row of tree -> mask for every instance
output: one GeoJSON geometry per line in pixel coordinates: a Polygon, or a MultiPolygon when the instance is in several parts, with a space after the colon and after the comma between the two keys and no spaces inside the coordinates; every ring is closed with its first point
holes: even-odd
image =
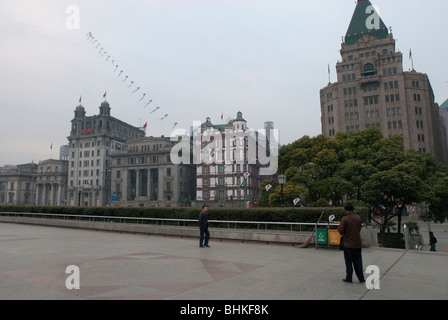
{"type": "Polygon", "coordinates": [[[277,181],[264,181],[261,186],[262,197],[258,200],[261,206],[293,205],[293,200],[299,198],[299,204],[305,206],[343,206],[347,201],[370,208],[370,220],[378,224],[384,233],[394,217],[398,218],[398,232],[400,232],[401,220],[404,209],[411,205],[424,206],[427,218],[441,223],[447,218],[448,190],[448,168],[437,160],[430,154],[405,149],[402,136],[394,136],[390,138],[384,138],[382,132],[375,127],[362,131],[337,134],[335,138],[329,138],[322,135],[313,138],[306,136],[280,149],[278,172],[286,175],[287,180],[283,188],[283,202],[281,188],[277,181]],[[265,187],[269,184],[273,186],[268,192],[265,187]]]}

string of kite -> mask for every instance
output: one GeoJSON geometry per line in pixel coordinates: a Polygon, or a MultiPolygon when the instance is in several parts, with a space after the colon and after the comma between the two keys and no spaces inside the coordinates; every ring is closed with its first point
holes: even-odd
{"type": "MultiPolygon", "coordinates": [[[[138,86],[132,78],[126,73],[112,57],[110,53],[103,47],[97,38],[90,32],[86,33],[86,39],[90,42],[95,49],[100,48],[98,52],[99,56],[104,59],[105,62],[110,62],[112,66],[113,73],[115,73],[120,80],[131,90],[133,94],[137,95],[139,101],[144,103],[142,107],[146,109],[154,101],[151,99],[149,99],[149,93],[143,91],[142,87],[138,86]]],[[[152,114],[161,109],[157,106],[150,110],[148,114],[152,114]]],[[[159,119],[162,121],[169,117],[168,113],[164,113],[164,115],[159,119]]],[[[173,122],[173,125],[171,126],[171,130],[174,130],[178,124],[178,122],[173,122]]],[[[146,130],[147,121],[144,126],[146,130]]]]}

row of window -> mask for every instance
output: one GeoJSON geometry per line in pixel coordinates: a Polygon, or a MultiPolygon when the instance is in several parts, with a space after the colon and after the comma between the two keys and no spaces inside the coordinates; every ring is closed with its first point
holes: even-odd
{"type": "MultiPolygon", "coordinates": [[[[392,121],[388,121],[387,123],[388,129],[403,129],[403,125],[402,120],[394,120],[392,121]]],[[[356,113],[352,113],[350,114],[346,114],[346,120],[358,120],[360,116],[356,113]]],[[[354,125],[346,126],[346,132],[355,131],[353,130],[358,131],[360,127],[358,123],[354,125]]],[[[375,126],[379,128],[381,127],[380,123],[368,123],[367,125],[366,123],[366,128],[370,128],[371,126],[375,126]]],[[[425,142],[425,135],[423,134],[418,134],[417,137],[419,142],[425,142]]],[[[366,118],[371,118],[378,117],[379,115],[375,113],[375,114],[370,113],[370,114],[366,113],[366,118]]],[[[416,124],[417,128],[423,128],[423,121],[416,121],[416,124]]],[[[330,137],[335,135],[335,130],[330,128],[329,133],[330,137]]]]}
{"type": "MultiPolygon", "coordinates": [[[[96,167],[100,166],[101,162],[100,159],[96,159],[96,161],[92,160],[89,160],[79,161],[79,168],[86,167],[96,167]]],[[[75,161],[71,161],[70,163],[70,167],[73,168],[75,167],[75,161]]],[[[106,164],[107,162],[109,160],[106,160],[106,164]]]]}
{"type": "MultiPolygon", "coordinates": [[[[102,145],[102,141],[100,140],[96,141],[94,140],[90,142],[80,142],[79,144],[79,148],[88,148],[97,146],[101,146],[102,145]]],[[[74,149],[77,147],[76,143],[72,143],[71,148],[74,149]]],[[[103,145],[109,146],[109,142],[107,140],[103,145]]]]}
{"type": "MultiPolygon", "coordinates": [[[[360,131],[360,125],[356,124],[357,125],[346,126],[346,132],[356,131],[360,131]]],[[[367,124],[366,125],[366,129],[371,128],[369,127],[374,127],[381,128],[381,124],[379,123],[369,123],[367,124]]]]}
{"type": "MultiPolygon", "coordinates": [[[[221,165],[213,166],[214,170],[211,170],[212,166],[202,165],[202,174],[205,175],[216,172],[216,169],[218,173],[224,173],[227,166],[221,165]]],[[[243,172],[251,172],[249,164],[232,164],[232,172],[240,173],[243,172]]]]}
{"type": "Polygon", "coordinates": [[[163,148],[161,143],[157,143],[157,144],[148,145],[132,146],[129,147],[129,152],[132,153],[144,152],[157,151],[162,150],[162,148],[163,148]],[[152,145],[152,149],[151,147],[152,145]]]}
{"type": "Polygon", "coordinates": [[[395,121],[395,120],[393,121],[388,121],[388,129],[401,129],[403,128],[402,123],[402,121],[401,120],[395,121]]]}
{"type": "MultiPolygon", "coordinates": [[[[397,120],[399,121],[388,121],[388,129],[402,129],[403,125],[401,120],[397,120]]],[[[358,131],[360,130],[360,126],[361,125],[358,124],[354,125],[346,126],[346,130],[347,132],[354,131],[358,131]]],[[[381,124],[379,123],[369,123],[367,124],[366,125],[366,129],[370,128],[371,127],[376,127],[381,128],[381,124]]],[[[421,142],[425,142],[425,138],[424,134],[418,134],[418,141],[421,142]]],[[[335,129],[330,129],[329,132],[329,136],[331,137],[335,136],[335,129]]],[[[426,152],[426,148],[420,148],[421,153],[422,152],[426,152]]],[[[419,126],[419,124],[416,125],[419,126]]],[[[421,126],[423,125],[422,123],[421,126]]]]}
{"type": "MultiPolygon", "coordinates": [[[[87,186],[85,185],[94,186],[99,186],[99,179],[96,179],[94,185],[94,180],[92,179],[85,179],[83,180],[78,180],[78,182],[77,186],[87,186]]],[[[73,180],[70,180],[70,187],[75,187],[74,182],[73,180]]]]}
{"type": "MultiPolygon", "coordinates": [[[[384,84],[384,88],[385,90],[394,89],[398,89],[399,85],[398,81],[391,81],[389,82],[385,82],[384,84]]],[[[363,92],[368,93],[366,92],[371,92],[379,90],[378,89],[378,85],[376,84],[371,84],[363,86],[363,92]]],[[[356,95],[357,93],[357,87],[347,87],[349,88],[344,88],[343,91],[344,95],[352,95],[352,94],[356,95]]]]}
{"type": "MultiPolygon", "coordinates": [[[[379,96],[368,96],[370,97],[365,97],[363,98],[364,106],[372,105],[376,105],[379,104],[379,96]]],[[[400,101],[400,97],[399,93],[394,95],[386,95],[385,98],[385,102],[388,103],[398,102],[400,101]]],[[[353,107],[357,107],[358,106],[358,102],[357,98],[352,100],[345,100],[344,102],[345,108],[353,107]]]]}
{"type": "MultiPolygon", "coordinates": [[[[362,58],[368,58],[372,56],[376,56],[377,54],[377,52],[375,51],[370,51],[368,52],[364,52],[360,53],[359,57],[362,58]]],[[[388,49],[383,49],[382,52],[383,55],[387,55],[389,53],[388,49]]],[[[350,61],[354,60],[354,56],[349,54],[348,59],[350,61]]]]}
{"type": "MultiPolygon", "coordinates": [[[[388,68],[383,68],[383,76],[392,75],[398,74],[398,68],[396,67],[390,67],[388,68]]],[[[342,81],[345,82],[351,81],[355,81],[357,78],[355,73],[350,73],[352,74],[344,74],[342,77],[342,81]]],[[[363,70],[365,71],[361,74],[365,76],[377,74],[375,70],[363,70]]]]}
{"type": "MultiPolygon", "coordinates": [[[[95,154],[94,150],[87,150],[83,151],[79,151],[79,158],[83,158],[94,157],[95,155],[95,154]]],[[[96,153],[96,156],[100,156],[101,152],[101,151],[99,148],[96,153]]],[[[75,157],[75,152],[72,152],[71,154],[71,158],[74,159],[75,157]]],[[[106,152],[108,151],[107,149],[106,152]]]]}
{"type": "MultiPolygon", "coordinates": [[[[239,186],[242,182],[244,178],[245,177],[237,176],[235,177],[231,177],[233,178],[232,180],[233,186],[239,186]]],[[[226,178],[222,177],[218,177],[217,181],[217,185],[220,186],[225,186],[226,184],[226,178]]],[[[204,178],[203,177],[202,182],[203,187],[207,187],[210,185],[209,182],[209,178],[204,178]]],[[[247,185],[251,185],[250,181],[251,181],[250,177],[248,181],[246,181],[247,185]]],[[[211,179],[216,179],[214,178],[213,178],[211,179]]]]}
{"type": "MultiPolygon", "coordinates": [[[[364,105],[365,106],[371,105],[375,105],[379,104],[379,96],[368,96],[370,97],[363,97],[364,105]]],[[[388,103],[392,103],[399,102],[400,100],[400,95],[398,94],[392,94],[390,95],[385,95],[385,102],[388,103]]],[[[358,107],[358,100],[356,99],[352,99],[350,100],[344,100],[344,104],[345,108],[358,107]]],[[[418,115],[422,115],[422,108],[420,107],[416,107],[414,112],[418,115]]],[[[334,111],[334,107],[333,104],[327,106],[328,112],[329,113],[334,111]]],[[[421,98],[420,99],[420,94],[415,94],[414,97],[415,101],[419,102],[421,98]]]]}
{"type": "MultiPolygon", "coordinates": [[[[78,172],[78,176],[81,177],[94,177],[94,176],[98,177],[100,175],[100,171],[99,169],[93,170],[94,169],[90,170],[79,170],[78,172]]],[[[74,170],[71,170],[70,173],[70,177],[73,178],[74,176],[74,170]]]]}
{"type": "MultiPolygon", "coordinates": [[[[365,119],[374,118],[378,118],[380,117],[379,110],[368,110],[370,111],[365,111],[365,119]]],[[[345,113],[345,120],[359,120],[359,113],[357,112],[353,112],[349,113],[345,113]]]]}
{"type": "MultiPolygon", "coordinates": [[[[209,200],[212,198],[216,199],[220,199],[224,200],[226,199],[225,192],[224,190],[219,190],[214,192],[214,195],[210,196],[210,192],[208,190],[204,190],[202,199],[205,200],[209,200]]],[[[237,190],[236,193],[236,195],[232,195],[228,198],[231,200],[241,200],[244,196],[245,190],[237,190]]],[[[247,190],[246,195],[249,196],[251,192],[251,190],[247,190]]]]}
{"type": "Polygon", "coordinates": [[[396,107],[398,108],[387,108],[386,110],[387,116],[390,116],[401,115],[401,107],[396,107]]]}

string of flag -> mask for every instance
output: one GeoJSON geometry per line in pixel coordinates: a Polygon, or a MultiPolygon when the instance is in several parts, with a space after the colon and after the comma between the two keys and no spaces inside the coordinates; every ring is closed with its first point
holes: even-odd
{"type": "MultiPolygon", "coordinates": [[[[123,84],[137,96],[138,101],[143,103],[142,108],[146,109],[154,101],[149,98],[149,93],[143,90],[141,86],[136,83],[125,71],[117,62],[112,56],[110,52],[105,49],[97,38],[89,31],[86,35],[86,40],[89,41],[94,49],[98,50],[99,48],[98,54],[100,58],[104,59],[104,62],[111,64],[111,69],[112,71],[123,84]]],[[[149,114],[153,114],[161,109],[158,105],[154,108],[149,108],[149,114]]],[[[164,115],[159,119],[162,121],[169,117],[168,113],[164,113],[164,115]]],[[[176,120],[171,126],[172,131],[177,127],[178,123],[176,120]]],[[[146,129],[148,122],[146,122],[144,128],[146,129]]],[[[82,98],[80,97],[80,103],[82,98]]],[[[105,93],[104,99],[106,95],[105,93]]]]}

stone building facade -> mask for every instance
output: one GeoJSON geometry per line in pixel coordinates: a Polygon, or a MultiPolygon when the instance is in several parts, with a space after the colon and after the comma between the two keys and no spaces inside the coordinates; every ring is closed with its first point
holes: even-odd
{"type": "Polygon", "coordinates": [[[111,206],[156,207],[185,207],[190,206],[195,197],[196,183],[196,169],[192,164],[173,164],[170,157],[172,148],[176,144],[167,137],[146,137],[129,141],[122,150],[114,150],[111,154],[111,181],[112,197],[111,206]]]}
{"type": "Polygon", "coordinates": [[[53,160],[52,159],[39,162],[35,182],[35,205],[55,206],[66,205],[67,201],[67,188],[68,166],[68,161],[62,160],[53,160]]]}
{"type": "Polygon", "coordinates": [[[448,98],[440,107],[439,112],[440,110],[440,115],[442,119],[445,129],[447,144],[448,142],[448,98]]]}
{"type": "Polygon", "coordinates": [[[109,103],[105,101],[100,104],[98,115],[90,116],[86,116],[85,108],[81,105],[76,107],[74,119],[72,121],[70,135],[68,138],[70,150],[69,159],[67,197],[69,206],[104,206],[109,204],[111,198],[110,181],[111,169],[110,156],[112,151],[123,149],[124,144],[129,140],[145,137],[145,133],[141,128],[135,127],[111,116],[109,103]]]}
{"type": "Polygon", "coordinates": [[[30,205],[35,204],[35,183],[37,175],[37,164],[31,163],[19,165],[14,168],[0,172],[0,205],[30,205]]]}
{"type": "MultiPolygon", "coordinates": [[[[238,112],[237,117],[224,124],[213,124],[210,118],[206,118],[205,122],[201,124],[201,136],[207,135],[214,138],[197,139],[197,143],[201,143],[200,151],[194,152],[201,155],[200,161],[196,161],[197,167],[197,180],[196,205],[206,204],[214,206],[237,207],[245,207],[248,203],[253,204],[260,198],[260,183],[268,177],[260,174],[261,165],[258,158],[258,148],[266,147],[267,143],[259,144],[258,133],[248,128],[247,121],[243,118],[242,113],[238,112]]],[[[273,130],[273,124],[269,122],[269,128],[273,130]]]]}

